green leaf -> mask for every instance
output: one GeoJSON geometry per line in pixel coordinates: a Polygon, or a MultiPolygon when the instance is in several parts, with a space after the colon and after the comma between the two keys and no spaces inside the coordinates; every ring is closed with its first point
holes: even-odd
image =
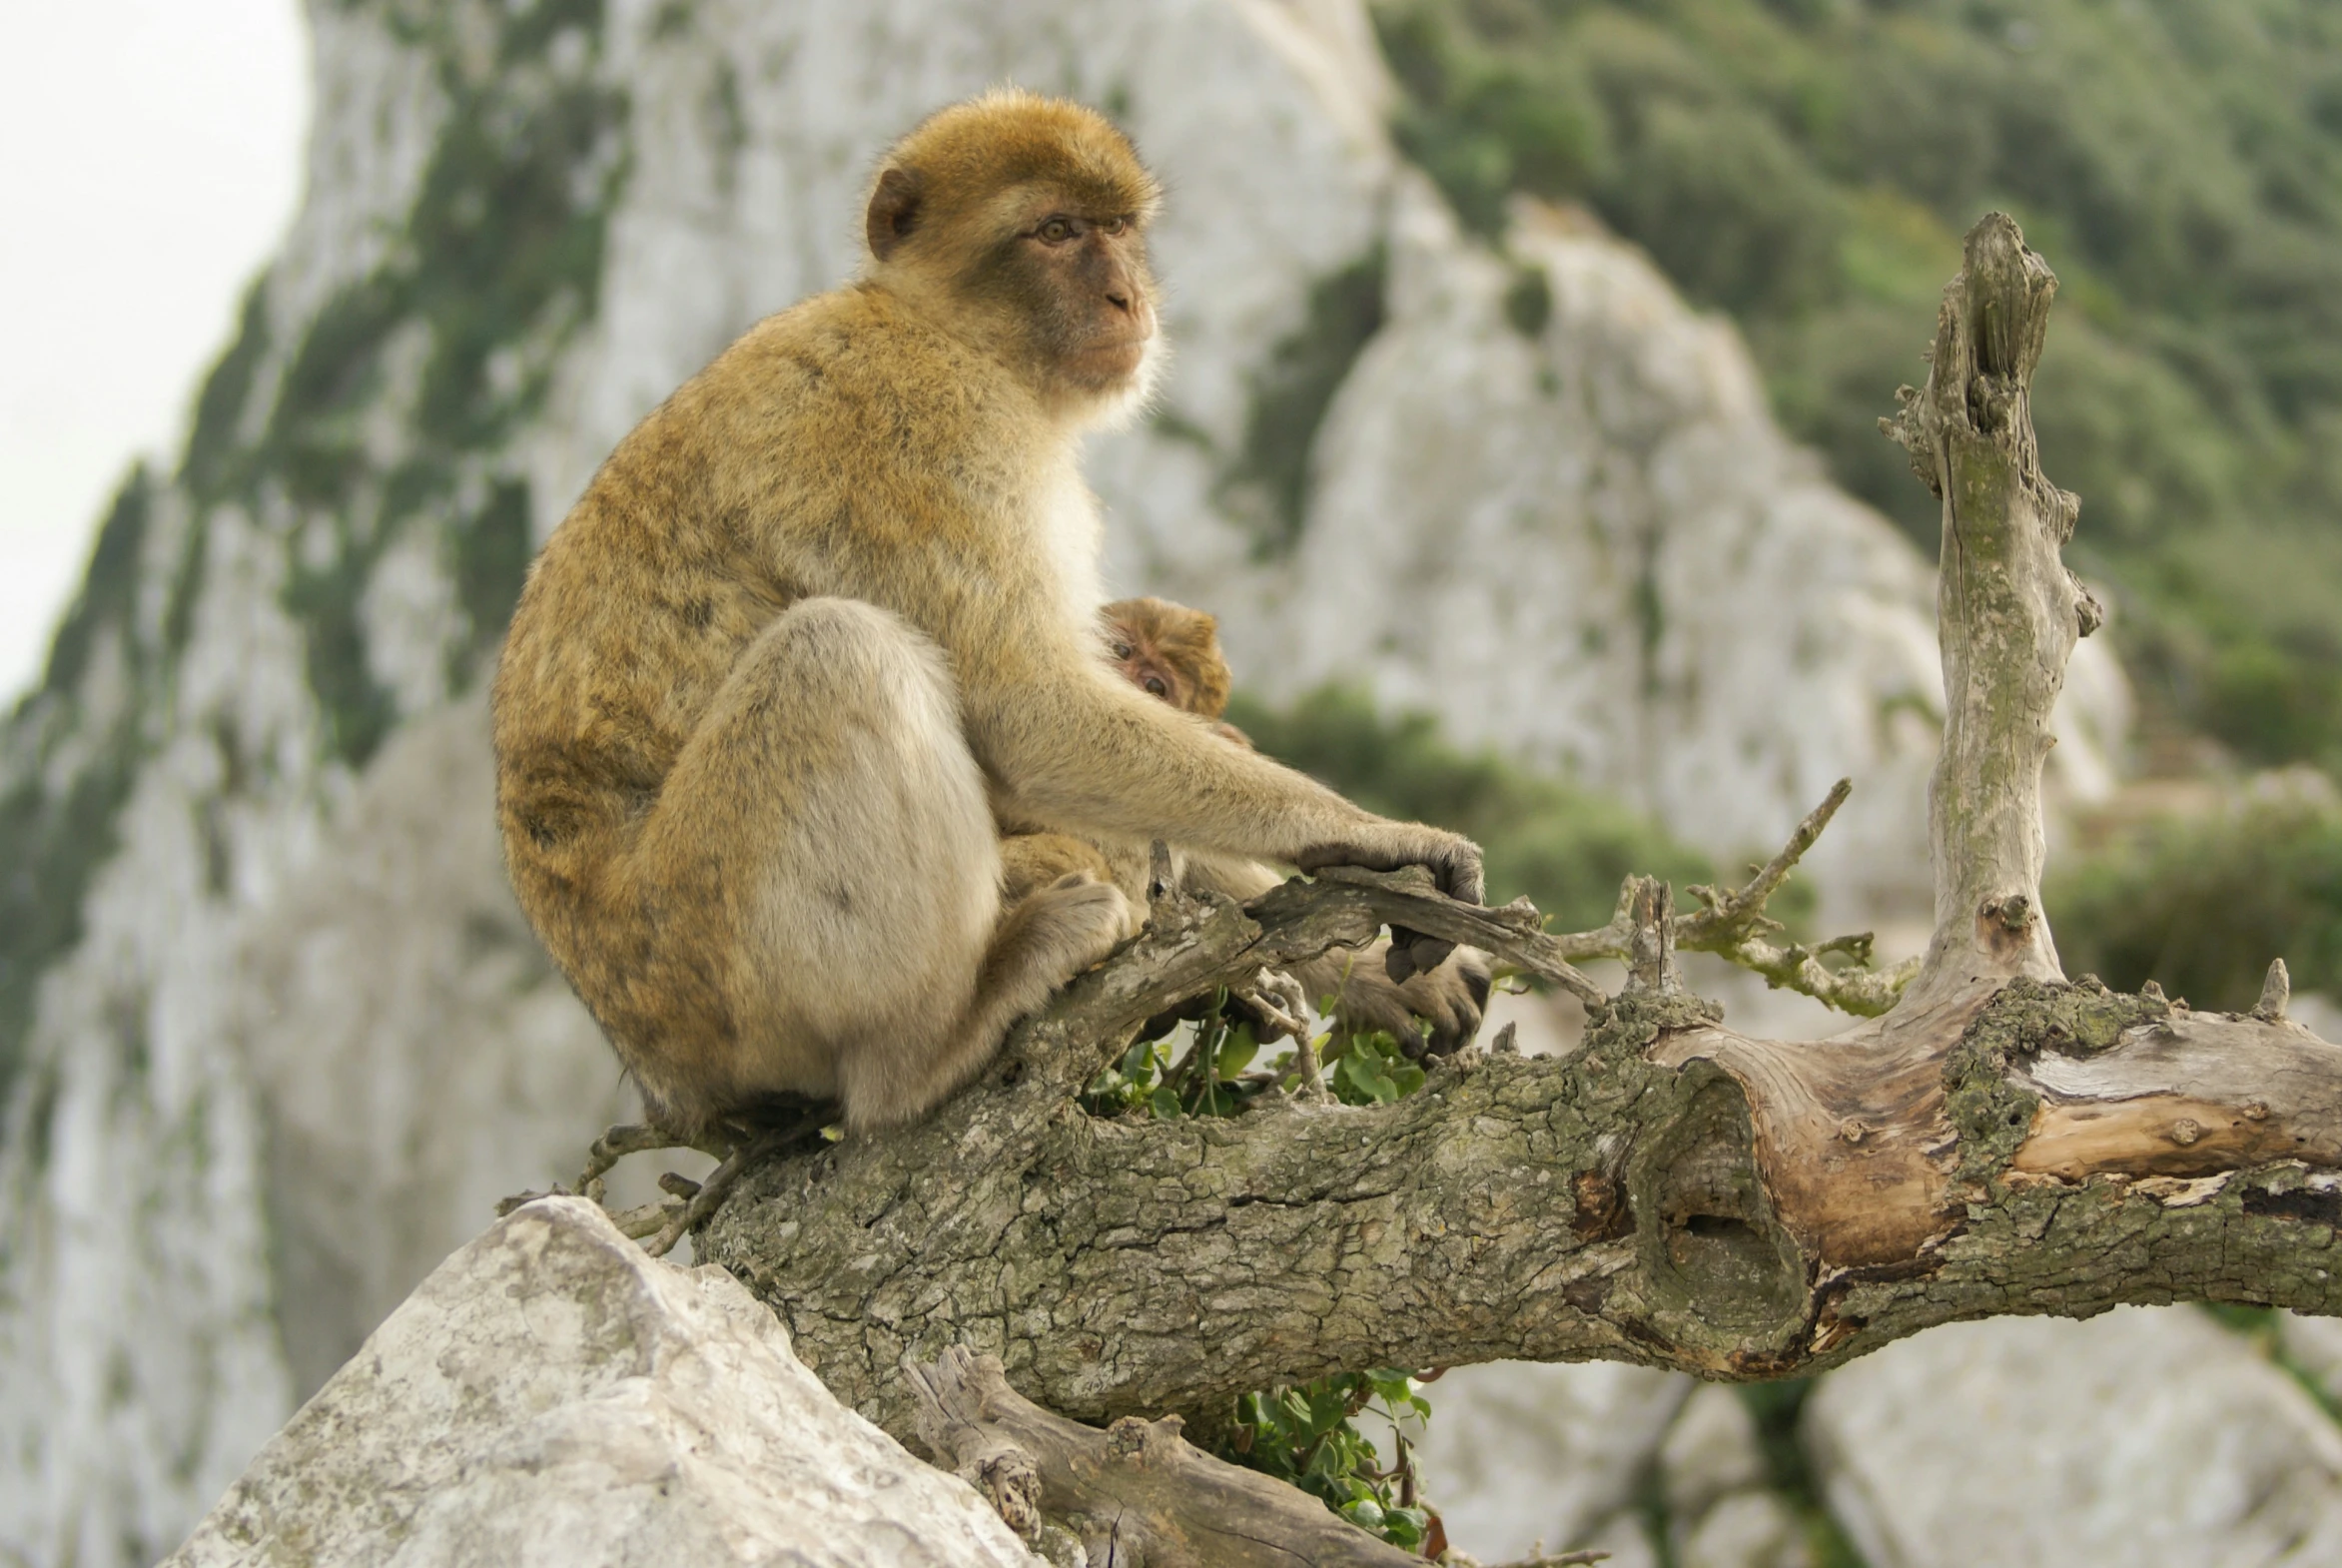
{"type": "Polygon", "coordinates": [[[1224,1080],[1234,1079],[1249,1067],[1259,1049],[1249,1025],[1233,1029],[1218,1051],[1214,1064],[1217,1077],[1224,1080]]]}
{"type": "Polygon", "coordinates": [[[1382,1062],[1368,1051],[1358,1050],[1344,1056],[1336,1073],[1336,1089],[1341,1098],[1351,1104],[1386,1104],[1400,1098],[1400,1088],[1384,1070],[1382,1062]]]}

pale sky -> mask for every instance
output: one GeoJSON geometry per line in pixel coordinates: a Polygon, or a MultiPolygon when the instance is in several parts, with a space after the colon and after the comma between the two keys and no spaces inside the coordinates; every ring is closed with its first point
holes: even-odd
{"type": "Polygon", "coordinates": [[[56,622],[80,577],[102,509],[139,453],[174,463],[199,380],[228,343],[243,290],[277,246],[298,201],[309,104],[306,30],[297,0],[0,0],[0,712],[37,676],[56,622]]]}

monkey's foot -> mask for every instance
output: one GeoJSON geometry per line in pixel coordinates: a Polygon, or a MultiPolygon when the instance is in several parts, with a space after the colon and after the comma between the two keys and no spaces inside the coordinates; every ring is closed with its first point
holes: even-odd
{"type": "Polygon", "coordinates": [[[742,1139],[738,1129],[720,1125],[687,1137],[652,1125],[628,1124],[610,1126],[590,1147],[587,1162],[574,1190],[598,1204],[605,1204],[604,1176],[622,1159],[632,1154],[673,1149],[692,1149],[719,1161],[728,1156],[742,1139]]]}
{"type": "Polygon", "coordinates": [[[576,1191],[598,1204],[604,1204],[606,1195],[603,1177],[621,1160],[630,1154],[682,1147],[674,1136],[648,1125],[615,1125],[610,1127],[590,1146],[586,1164],[576,1183],[576,1191]]]}
{"type": "Polygon", "coordinates": [[[683,1201],[650,1206],[660,1209],[664,1221],[643,1244],[651,1256],[662,1256],[686,1234],[715,1211],[747,1169],[758,1160],[783,1149],[807,1135],[816,1134],[827,1120],[826,1109],[785,1125],[769,1126],[739,1141],[703,1182],[695,1183],[670,1172],[659,1178],[661,1187],[683,1201]]]}
{"type": "Polygon", "coordinates": [[[692,1138],[682,1138],[652,1126],[623,1125],[610,1128],[593,1144],[579,1188],[599,1204],[603,1199],[603,1175],[627,1154],[689,1147],[719,1160],[718,1167],[701,1182],[672,1172],[661,1174],[657,1182],[668,1198],[612,1214],[612,1220],[625,1235],[642,1241],[648,1254],[661,1257],[721,1204],[744,1172],[754,1161],[820,1131],[835,1109],[791,1094],[771,1097],[692,1138]]]}
{"type": "Polygon", "coordinates": [[[612,1125],[590,1146],[587,1161],[574,1188],[557,1185],[542,1191],[531,1189],[504,1197],[495,1206],[499,1218],[537,1198],[556,1195],[582,1195],[599,1205],[606,1206],[605,1175],[622,1159],[631,1154],[683,1147],[698,1147],[695,1143],[646,1125],[612,1125]]]}
{"type": "MultiPolygon", "coordinates": [[[[656,1235],[681,1216],[727,1167],[763,1137],[782,1133],[781,1143],[819,1125],[822,1119],[811,1103],[778,1096],[771,1107],[760,1105],[740,1120],[718,1124],[697,1135],[684,1136],[649,1124],[611,1125],[589,1148],[587,1161],[574,1188],[557,1185],[546,1191],[526,1190],[500,1199],[495,1208],[499,1218],[537,1198],[554,1195],[581,1195],[607,1209],[606,1175],[618,1162],[632,1154],[690,1148],[722,1163],[705,1185],[671,1171],[660,1176],[657,1182],[670,1198],[611,1213],[614,1224],[632,1239],[656,1235]],[[790,1112],[783,1125],[762,1114],[768,1111],[790,1112]]],[[[737,1175],[736,1169],[699,1212],[685,1221],[685,1228],[711,1212],[737,1175]]],[[[671,1248],[681,1229],[654,1249],[654,1255],[671,1248]]]]}

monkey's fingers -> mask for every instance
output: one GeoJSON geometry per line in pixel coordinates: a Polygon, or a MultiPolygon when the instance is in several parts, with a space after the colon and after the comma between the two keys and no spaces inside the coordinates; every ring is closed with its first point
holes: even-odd
{"type": "Polygon", "coordinates": [[[1402,985],[1418,974],[1428,974],[1446,960],[1456,947],[1455,942],[1393,926],[1390,930],[1391,942],[1385,957],[1385,972],[1392,982],[1402,985]]]}
{"type": "Polygon", "coordinates": [[[1468,904],[1479,905],[1485,902],[1483,855],[1478,845],[1459,837],[1454,842],[1451,856],[1432,867],[1441,890],[1451,897],[1468,904]]]}
{"type": "Polygon", "coordinates": [[[1150,1018],[1135,1038],[1135,1043],[1159,1040],[1169,1035],[1179,1023],[1200,1021],[1210,1015],[1216,1005],[1215,993],[1207,991],[1188,998],[1150,1018]]]}
{"type": "MultiPolygon", "coordinates": [[[[1449,897],[1475,906],[1484,902],[1483,855],[1479,846],[1459,835],[1417,824],[1382,824],[1378,831],[1360,838],[1304,848],[1293,860],[1303,873],[1312,873],[1325,867],[1343,865],[1384,872],[1412,865],[1429,870],[1439,891],[1449,897]]],[[[1436,958],[1421,967],[1434,967],[1436,958]]]]}

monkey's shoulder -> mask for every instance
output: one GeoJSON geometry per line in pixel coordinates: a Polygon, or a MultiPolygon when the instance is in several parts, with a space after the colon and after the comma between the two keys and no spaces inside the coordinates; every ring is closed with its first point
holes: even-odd
{"type": "Polygon", "coordinates": [[[859,448],[882,453],[891,442],[911,439],[930,453],[956,444],[1017,439],[1036,422],[1036,405],[1009,367],[973,343],[944,329],[886,290],[859,284],[808,299],[753,326],[688,386],[694,422],[715,426],[751,426],[769,436],[786,432],[817,452],[859,448]]]}

